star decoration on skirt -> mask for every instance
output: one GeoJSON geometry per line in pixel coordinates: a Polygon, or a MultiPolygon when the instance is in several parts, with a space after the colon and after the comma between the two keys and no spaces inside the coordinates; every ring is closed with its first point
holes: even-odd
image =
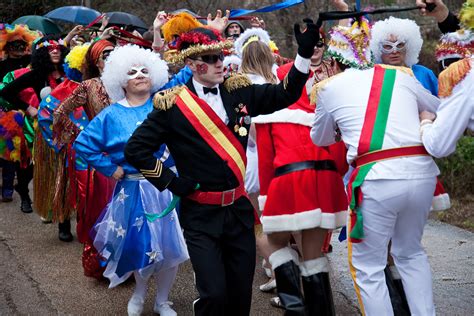
{"type": "Polygon", "coordinates": [[[112,217],[110,218],[106,221],[106,225],[107,224],[109,230],[114,231],[115,229],[116,222],[114,221],[112,217]]]}
{"type": "Polygon", "coordinates": [[[135,223],[131,226],[136,226],[139,233],[143,225],[143,216],[139,216],[141,217],[136,217],[135,223]]]}
{"type": "Polygon", "coordinates": [[[149,264],[157,260],[157,256],[159,255],[159,251],[152,250],[154,251],[146,252],[146,255],[150,256],[149,257],[149,264]]]}
{"type": "Polygon", "coordinates": [[[122,225],[118,225],[120,226],[116,229],[117,235],[117,237],[121,237],[123,238],[125,237],[125,233],[126,231],[127,230],[123,229],[122,225]]]}
{"type": "Polygon", "coordinates": [[[119,202],[124,203],[124,200],[130,195],[126,195],[124,191],[124,188],[122,188],[118,195],[118,200],[119,202]]]}

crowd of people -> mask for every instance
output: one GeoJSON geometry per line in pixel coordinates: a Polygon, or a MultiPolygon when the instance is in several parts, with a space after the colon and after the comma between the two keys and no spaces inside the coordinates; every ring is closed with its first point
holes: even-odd
{"type": "Polygon", "coordinates": [[[160,11],[146,34],[121,32],[103,22],[98,30],[76,25],[66,36],[42,34],[23,25],[0,26],[0,153],[2,172],[2,202],[12,202],[14,190],[20,195],[20,210],[25,213],[36,211],[44,223],[58,222],[58,238],[65,242],[73,241],[71,219],[76,219],[77,240],[83,244],[82,264],[85,276],[109,280],[112,288],[134,276],[136,286],[126,308],[129,316],[142,314],[150,276],[155,276],[157,291],[153,310],[162,316],[177,315],[168,297],[181,264],[190,258],[199,295],[193,304],[194,315],[250,315],[252,288],[258,249],[268,281],[259,290],[278,293],[269,303],[285,310],[285,315],[336,315],[329,275],[332,231],[342,227],[339,240],[347,240],[350,272],[362,315],[435,315],[430,267],[421,240],[429,211],[449,208],[449,197],[438,178],[439,170],[432,158],[450,155],[466,129],[474,130],[474,33],[474,1],[467,0],[457,17],[441,0],[415,1],[422,15],[433,16],[443,34],[435,50],[441,75],[418,63],[423,40],[416,21],[392,17],[374,22],[360,16],[348,17],[349,6],[341,0],[331,2],[341,16],[338,24],[326,32],[310,18],[293,27],[297,48],[295,56],[282,56],[261,18],[251,18],[249,28],[219,11],[204,22],[185,12],[172,14],[160,11]],[[27,187],[33,179],[33,201],[27,187]]]}

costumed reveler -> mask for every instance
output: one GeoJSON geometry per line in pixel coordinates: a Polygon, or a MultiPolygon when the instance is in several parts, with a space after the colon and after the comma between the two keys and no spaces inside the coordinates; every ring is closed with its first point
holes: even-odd
{"type": "MultiPolygon", "coordinates": [[[[102,72],[107,58],[115,46],[107,40],[100,40],[93,43],[89,48],[85,57],[82,77],[84,79],[69,97],[65,99],[54,111],[53,135],[55,143],[59,146],[71,146],[80,131],[86,126],[86,122],[92,120],[101,111],[112,103],[99,76],[102,72]],[[70,116],[81,107],[87,115],[87,120],[83,120],[78,126],[70,116]]],[[[92,243],[92,239],[89,233],[103,210],[111,198],[116,181],[95,170],[87,167],[74,170],[77,183],[78,202],[77,207],[77,225],[76,229],[79,242],[84,244],[82,260],[84,275],[101,279],[105,267],[101,267],[97,252],[92,243]]]]}
{"type": "MultiPolygon", "coordinates": [[[[330,152],[325,148],[319,148],[312,143],[309,134],[314,115],[314,105],[310,105],[307,91],[305,87],[299,100],[287,108],[268,115],[257,116],[253,119],[257,132],[258,171],[260,183],[260,208],[263,210],[261,220],[269,245],[269,260],[275,275],[280,304],[289,314],[298,315],[331,315],[335,312],[329,280],[329,262],[322,252],[328,229],[334,229],[345,225],[347,213],[347,201],[341,176],[337,171],[336,164],[330,152]],[[289,245],[290,240],[294,234],[299,234],[301,248],[301,261],[298,255],[289,245]],[[305,300],[300,289],[301,274],[305,300]]],[[[249,38],[244,37],[247,30],[237,41],[248,39],[244,44],[241,72],[247,68],[247,54],[255,54],[259,52],[256,48],[263,45],[265,37],[256,35],[249,38]]],[[[290,67],[284,66],[278,69],[280,79],[283,81],[290,67]]],[[[265,54],[260,52],[256,62],[260,62],[261,55],[265,54]]],[[[271,51],[264,45],[267,49],[271,59],[271,51]]],[[[312,83],[312,79],[309,84],[310,91],[312,83]]],[[[259,76],[260,81],[266,80],[259,76]]]]}
{"type": "Polygon", "coordinates": [[[390,251],[401,276],[411,313],[417,315],[435,315],[433,300],[430,269],[427,256],[421,245],[421,239],[430,208],[439,170],[420,142],[419,131],[420,123],[418,117],[419,112],[426,109],[435,110],[440,102],[414,78],[413,73],[409,68],[381,65],[365,70],[354,69],[349,67],[359,67],[362,59],[370,66],[369,29],[367,24],[357,22],[352,27],[346,28],[339,26],[332,32],[330,46],[334,52],[349,59],[346,65],[338,64],[345,71],[320,83],[315,88],[316,105],[316,115],[311,134],[312,141],[319,146],[326,146],[335,142],[337,128],[348,148],[347,160],[354,168],[348,186],[349,205],[351,210],[348,226],[348,249],[349,265],[362,315],[393,315],[393,310],[385,280],[384,270],[386,266],[388,243],[392,241],[390,251]],[[366,43],[355,51],[350,50],[353,42],[366,43]]]}
{"type": "MultiPolygon", "coordinates": [[[[65,98],[69,97],[77,88],[82,79],[82,68],[89,45],[75,46],[65,58],[63,66],[65,77],[64,81],[43,98],[40,104],[38,114],[38,126],[43,138],[47,145],[55,152],[50,157],[49,166],[43,166],[44,170],[49,171],[48,184],[55,186],[51,190],[52,197],[50,219],[58,222],[59,232],[58,236],[61,241],[69,242],[73,240],[70,221],[78,206],[79,196],[78,191],[80,188],[76,180],[76,169],[83,170],[87,168],[86,164],[81,158],[76,159],[75,154],[71,147],[58,145],[53,138],[53,112],[65,98]]],[[[83,128],[88,122],[87,118],[82,108],[78,108],[69,116],[79,128],[83,128]]]]}
{"type": "Polygon", "coordinates": [[[467,129],[473,132],[474,128],[474,34],[474,1],[466,1],[460,13],[460,19],[463,29],[456,32],[447,34],[442,37],[436,53],[438,61],[445,63],[456,61],[441,73],[439,77],[439,95],[441,99],[441,103],[436,115],[426,112],[422,113],[421,131],[423,144],[429,153],[438,158],[447,156],[455,151],[457,142],[467,129]]]}
{"type": "MultiPolygon", "coordinates": [[[[1,108],[8,108],[8,102],[0,98],[0,142],[0,166],[2,170],[2,202],[11,202],[13,198],[15,171],[17,168],[18,184],[17,189],[24,193],[21,196],[21,210],[26,213],[32,213],[31,201],[28,194],[24,194],[25,191],[24,186],[27,186],[31,179],[28,176],[28,172],[24,172],[31,163],[31,151],[34,133],[33,128],[33,119],[25,116],[23,111],[14,111],[4,112],[1,108]]],[[[31,57],[31,45],[34,39],[39,38],[39,33],[29,30],[27,26],[23,25],[16,25],[0,24],[0,69],[0,90],[7,84],[31,69],[26,68],[29,65],[31,57]]],[[[31,89],[21,92],[20,98],[27,103],[38,105],[36,97],[31,89]]]]}
{"type": "Polygon", "coordinates": [[[299,48],[294,67],[280,84],[253,85],[245,75],[237,75],[224,80],[223,65],[223,49],[231,47],[230,43],[224,41],[217,31],[205,28],[197,28],[179,36],[177,45],[179,53],[175,57],[175,62],[185,62],[194,75],[185,85],[155,95],[154,100],[156,108],[132,135],[125,149],[126,159],[134,166],[154,185],[161,190],[168,189],[181,198],[180,220],[195,273],[199,299],[194,302],[194,315],[248,315],[250,311],[252,287],[256,256],[254,226],[255,214],[244,188],[246,158],[245,153],[250,122],[246,117],[270,113],[290,105],[298,99],[308,76],[310,57],[319,36],[315,25],[310,23],[303,34],[296,24],[295,33],[299,48]],[[152,154],[164,143],[168,146],[177,166],[178,177],[152,154]]]}
{"type": "MultiPolygon", "coordinates": [[[[35,117],[38,111],[34,104],[30,104],[21,98],[22,91],[29,88],[32,88],[38,100],[41,100],[41,93],[44,87],[48,87],[43,93],[43,98],[50,91],[62,82],[64,74],[62,67],[63,62],[68,50],[64,45],[64,41],[57,36],[49,35],[39,39],[32,44],[33,48],[31,60],[31,71],[29,71],[7,84],[0,91],[0,96],[9,103],[4,105],[5,110],[24,110],[30,117],[35,117]]],[[[34,154],[33,158],[35,173],[37,173],[34,183],[34,201],[35,209],[41,217],[46,218],[51,217],[51,205],[53,198],[53,190],[54,186],[51,182],[47,182],[55,172],[49,168],[50,159],[54,156],[54,151],[48,149],[47,145],[39,131],[35,131],[34,136],[34,154]]],[[[31,208],[31,201],[29,197],[28,183],[33,179],[33,164],[29,164],[26,168],[17,169],[17,175],[19,181],[16,190],[20,194],[22,201],[22,208],[31,208]]]]}
{"type": "MultiPolygon", "coordinates": [[[[101,79],[113,104],[102,110],[77,137],[74,146],[78,154],[99,172],[118,181],[112,199],[95,225],[93,243],[95,247],[106,262],[105,277],[109,279],[111,288],[120,284],[134,274],[136,282],[136,288],[128,304],[128,315],[140,315],[143,309],[148,278],[155,273],[158,289],[154,307],[154,311],[163,315],[176,315],[168,301],[168,295],[175,278],[179,264],[189,258],[175,209],[164,215],[172,202],[172,193],[167,190],[160,192],[131,165],[125,161],[124,148],[130,136],[153,109],[151,91],[156,91],[167,82],[167,67],[165,62],[159,59],[158,55],[137,46],[127,45],[112,51],[105,65],[101,79]]],[[[163,167],[170,171],[175,169],[173,161],[165,145],[157,148],[153,154],[163,167]]]]}

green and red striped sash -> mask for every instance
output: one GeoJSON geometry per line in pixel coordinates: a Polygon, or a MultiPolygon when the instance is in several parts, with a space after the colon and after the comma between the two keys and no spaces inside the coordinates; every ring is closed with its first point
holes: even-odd
{"type": "MultiPolygon", "coordinates": [[[[374,74],[364,121],[361,132],[358,148],[358,155],[359,157],[367,153],[382,149],[383,142],[388,119],[392,96],[396,75],[396,69],[387,69],[377,65],[374,68],[374,74]]],[[[362,200],[362,193],[360,188],[368,173],[376,162],[372,162],[367,164],[356,167],[351,176],[348,186],[348,195],[350,211],[350,232],[349,237],[352,242],[359,242],[364,238],[362,214],[360,208],[362,200]]]]}

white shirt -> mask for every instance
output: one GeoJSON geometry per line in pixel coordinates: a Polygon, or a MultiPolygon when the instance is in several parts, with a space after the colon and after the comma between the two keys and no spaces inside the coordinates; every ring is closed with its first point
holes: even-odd
{"type": "Polygon", "coordinates": [[[204,94],[204,89],[203,91],[204,86],[198,82],[193,78],[193,84],[197,94],[199,98],[205,101],[219,117],[227,126],[229,120],[222,101],[219,88],[219,85],[215,85],[215,86],[211,88],[217,88],[217,94],[210,93],[204,94]]]}
{"type": "Polygon", "coordinates": [[[464,79],[453,88],[451,95],[443,99],[437,113],[437,117],[433,124],[423,126],[422,140],[425,147],[430,154],[438,158],[447,156],[454,152],[456,148],[456,143],[463,133],[466,128],[474,131],[474,71],[472,68],[464,79]]]}
{"type": "MultiPolygon", "coordinates": [[[[335,128],[339,127],[343,140],[348,147],[347,162],[352,162],[357,155],[357,151],[374,72],[374,68],[366,70],[349,69],[332,79],[318,94],[315,118],[311,132],[311,137],[314,143],[320,146],[326,146],[335,142],[335,128]]],[[[416,145],[421,145],[420,132],[419,112],[423,110],[435,111],[439,104],[439,99],[435,97],[427,90],[413,77],[401,71],[397,71],[389,114],[382,149],[416,145]]],[[[439,170],[431,157],[425,156],[417,156],[415,157],[406,157],[378,162],[371,170],[365,179],[411,179],[431,177],[439,174],[439,170]]]]}

